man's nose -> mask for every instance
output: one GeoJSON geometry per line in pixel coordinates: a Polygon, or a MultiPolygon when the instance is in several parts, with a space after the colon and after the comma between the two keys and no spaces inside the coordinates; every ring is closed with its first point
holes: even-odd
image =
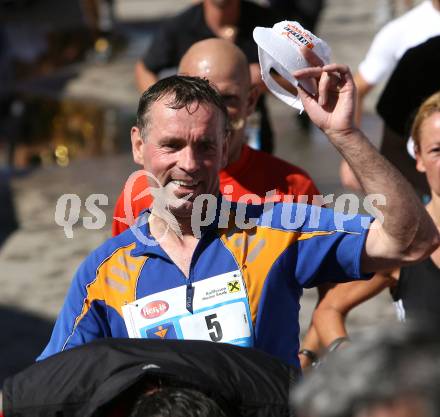
{"type": "Polygon", "coordinates": [[[191,173],[197,171],[199,167],[199,163],[198,158],[196,153],[192,147],[188,146],[186,146],[179,154],[179,159],[178,163],[180,168],[189,173],[191,173]]]}

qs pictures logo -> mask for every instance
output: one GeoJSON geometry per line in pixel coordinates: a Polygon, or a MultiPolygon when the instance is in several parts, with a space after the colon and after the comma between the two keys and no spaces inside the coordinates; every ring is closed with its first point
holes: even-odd
{"type": "Polygon", "coordinates": [[[164,187],[157,178],[151,173],[145,170],[138,170],[131,174],[126,183],[124,190],[124,210],[125,218],[118,217],[114,217],[115,220],[128,225],[138,241],[148,246],[155,246],[159,244],[171,228],[181,239],[183,237],[177,219],[172,213],[172,208],[178,208],[191,198],[191,193],[182,198],[177,198],[174,193],[175,185],[171,182],[164,187]],[[137,218],[134,218],[134,211],[132,203],[140,200],[149,195],[152,197],[154,214],[165,221],[166,227],[160,238],[153,239],[147,236],[143,231],[146,230],[143,226],[147,223],[147,215],[141,215],[137,218]],[[141,189],[143,190],[134,196],[134,191],[141,189]]]}

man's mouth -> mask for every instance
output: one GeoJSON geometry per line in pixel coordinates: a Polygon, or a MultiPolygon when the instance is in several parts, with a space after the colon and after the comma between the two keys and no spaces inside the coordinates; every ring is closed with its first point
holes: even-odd
{"type": "Polygon", "coordinates": [[[184,188],[192,189],[197,187],[200,183],[200,181],[192,180],[172,180],[171,183],[176,185],[177,186],[184,188]]]}

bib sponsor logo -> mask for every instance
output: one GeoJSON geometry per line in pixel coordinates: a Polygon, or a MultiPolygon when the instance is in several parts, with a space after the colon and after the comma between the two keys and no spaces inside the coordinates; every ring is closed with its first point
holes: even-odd
{"type": "Polygon", "coordinates": [[[155,327],[151,329],[146,330],[146,337],[150,339],[162,339],[160,340],[169,339],[177,339],[177,336],[175,328],[173,324],[174,323],[165,323],[163,324],[155,327]]]}
{"type": "Polygon", "coordinates": [[[228,291],[230,293],[238,292],[241,290],[239,281],[238,280],[234,280],[227,283],[228,291]]]}
{"type": "Polygon", "coordinates": [[[169,308],[169,304],[165,301],[159,300],[155,301],[150,302],[144,306],[141,310],[141,314],[144,318],[149,319],[153,319],[158,317],[162,315],[167,312],[169,308]]]}

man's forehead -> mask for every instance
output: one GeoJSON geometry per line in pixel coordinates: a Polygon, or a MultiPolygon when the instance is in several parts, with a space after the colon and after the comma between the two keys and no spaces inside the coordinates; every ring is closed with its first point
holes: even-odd
{"type": "Polygon", "coordinates": [[[163,136],[170,136],[174,135],[179,136],[184,131],[188,129],[197,131],[201,135],[211,135],[219,129],[223,131],[223,115],[220,109],[212,103],[207,103],[193,102],[179,109],[174,108],[173,101],[168,98],[164,98],[154,103],[150,110],[150,135],[153,130],[163,136]]]}

